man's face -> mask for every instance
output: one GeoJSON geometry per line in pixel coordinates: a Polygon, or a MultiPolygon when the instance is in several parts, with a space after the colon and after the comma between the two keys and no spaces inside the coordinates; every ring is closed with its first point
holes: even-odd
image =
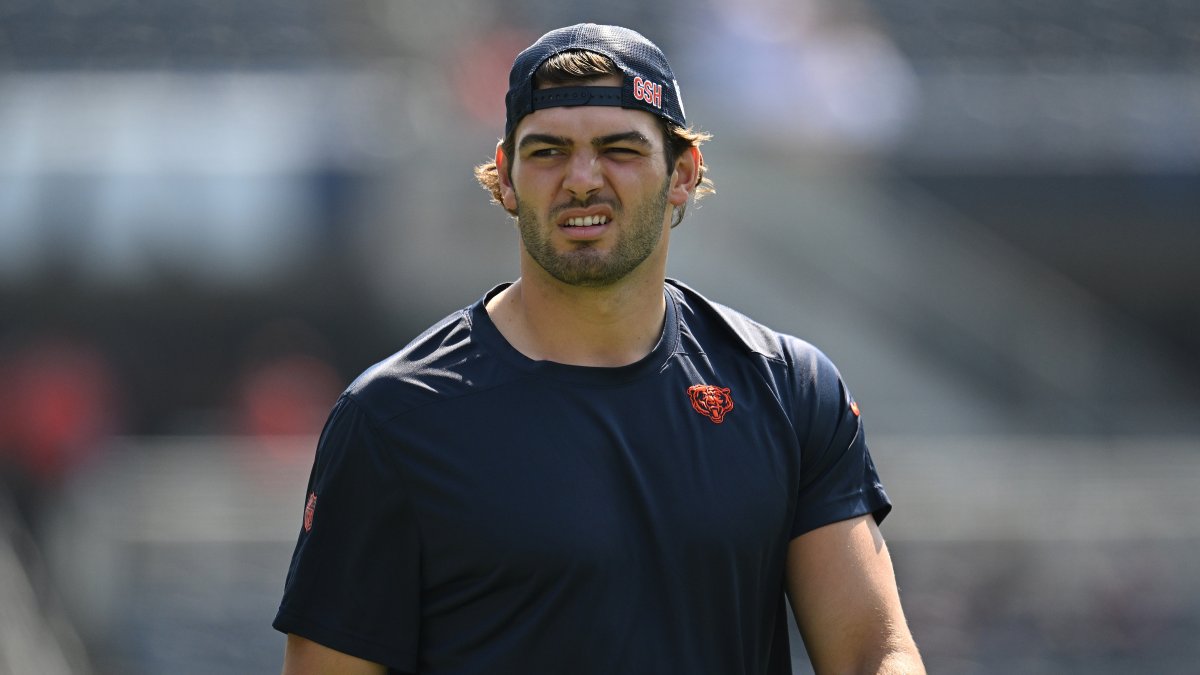
{"type": "MultiPolygon", "coordinates": [[[[667,235],[671,210],[672,176],[667,175],[661,127],[650,113],[614,107],[582,106],[549,108],[533,112],[522,119],[515,133],[515,157],[511,158],[511,185],[505,196],[505,206],[516,210],[524,250],[547,274],[569,285],[597,287],[610,285],[628,276],[651,258],[655,273],[665,266],[667,235]]],[[[594,81],[598,85],[619,85],[619,78],[594,81]]]]}

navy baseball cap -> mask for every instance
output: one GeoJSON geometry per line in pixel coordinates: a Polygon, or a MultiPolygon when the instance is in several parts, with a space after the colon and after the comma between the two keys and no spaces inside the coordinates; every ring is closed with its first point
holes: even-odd
{"type": "Polygon", "coordinates": [[[663,53],[654,43],[635,31],[622,27],[585,23],[557,29],[547,33],[517,56],[511,69],[506,100],[507,113],[505,135],[511,134],[524,116],[538,109],[562,106],[596,105],[640,109],[661,117],[682,127],[686,126],[682,99],[674,74],[663,53]],[[621,87],[571,86],[534,90],[533,74],[550,57],[568,50],[583,50],[600,54],[610,58],[625,75],[621,87]]]}

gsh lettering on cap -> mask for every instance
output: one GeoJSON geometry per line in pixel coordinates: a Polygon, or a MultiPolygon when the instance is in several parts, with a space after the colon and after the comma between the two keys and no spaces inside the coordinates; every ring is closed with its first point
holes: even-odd
{"type": "Polygon", "coordinates": [[[663,86],[636,76],[633,83],[633,92],[636,99],[643,101],[657,108],[662,108],[662,94],[663,86]]]}

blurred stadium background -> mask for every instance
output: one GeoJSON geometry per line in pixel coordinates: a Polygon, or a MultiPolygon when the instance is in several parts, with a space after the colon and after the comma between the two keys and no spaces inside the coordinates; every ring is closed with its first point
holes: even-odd
{"type": "Polygon", "coordinates": [[[51,0],[0,1],[0,674],[275,673],[284,639],[269,629],[300,518],[314,438],[335,395],[362,369],[400,347],[423,327],[516,274],[514,229],[472,181],[471,166],[488,157],[503,125],[502,97],[511,56],[547,29],[583,20],[628,24],[660,43],[674,61],[692,121],[716,135],[706,152],[718,190],[675,231],[672,273],[712,297],[816,343],[835,359],[862,404],[874,452],[898,508],[885,524],[909,617],[932,673],[1192,673],[1200,662],[1200,587],[1192,563],[1200,552],[1200,8],[1194,0],[774,0],[557,3],[546,0],[51,0]]]}

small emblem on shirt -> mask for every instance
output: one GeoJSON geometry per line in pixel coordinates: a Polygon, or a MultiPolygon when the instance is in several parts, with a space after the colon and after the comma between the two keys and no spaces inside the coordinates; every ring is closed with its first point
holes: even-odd
{"type": "Polygon", "coordinates": [[[693,407],[699,413],[706,416],[713,422],[719,424],[723,422],[725,415],[733,409],[734,405],[729,388],[700,384],[689,387],[687,391],[693,407]]]}
{"type": "Polygon", "coordinates": [[[851,400],[850,405],[850,410],[856,417],[860,416],[860,409],[856,401],[851,400]]]}
{"type": "Polygon", "coordinates": [[[311,531],[317,498],[316,492],[311,492],[307,500],[304,512],[303,528],[307,532],[311,531]]]}

